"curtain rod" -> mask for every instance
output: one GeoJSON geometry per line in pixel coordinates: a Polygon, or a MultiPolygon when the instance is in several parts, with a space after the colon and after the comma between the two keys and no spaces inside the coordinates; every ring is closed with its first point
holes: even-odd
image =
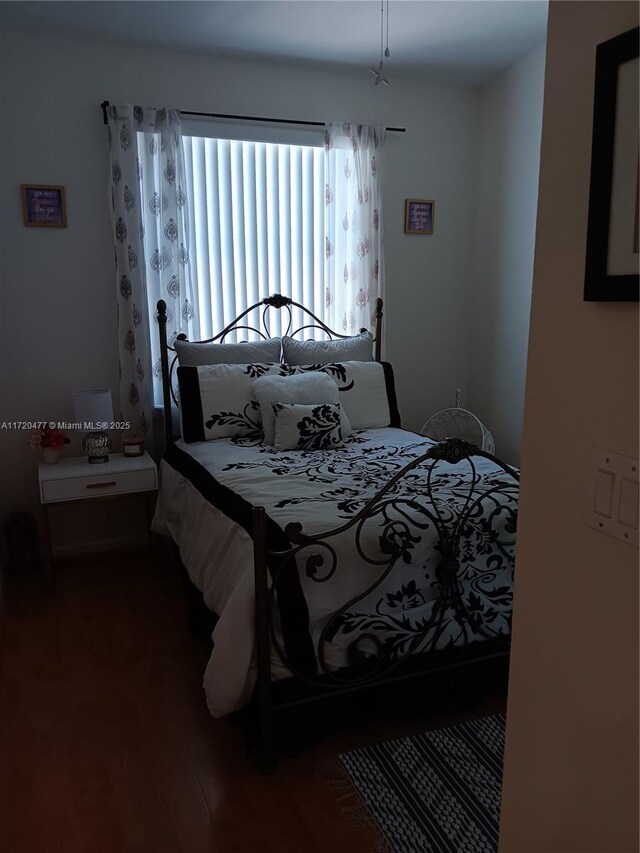
{"type": "MultiPolygon", "coordinates": [[[[292,120],[279,118],[252,116],[246,116],[230,114],[222,114],[205,112],[185,111],[179,111],[183,116],[189,116],[215,118],[235,120],[268,122],[271,123],[280,123],[304,126],[313,126],[324,127],[326,122],[316,121],[308,121],[292,120]]],[[[102,107],[104,124],[108,124],[106,110],[110,105],[110,101],[103,101],[100,106],[102,107]]],[[[388,132],[406,133],[406,128],[396,127],[387,127],[384,129],[388,132]]]]}

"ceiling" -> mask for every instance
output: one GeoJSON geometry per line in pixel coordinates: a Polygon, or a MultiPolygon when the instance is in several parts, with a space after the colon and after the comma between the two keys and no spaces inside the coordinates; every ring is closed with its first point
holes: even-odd
{"type": "MultiPolygon", "coordinates": [[[[367,68],[378,63],[380,50],[380,0],[185,0],[89,1],[0,2],[0,29],[252,58],[282,62],[331,64],[367,68]]],[[[391,55],[386,63],[389,75],[410,76],[480,86],[525,54],[543,42],[546,34],[547,0],[389,0],[389,44],[391,55]]]]}

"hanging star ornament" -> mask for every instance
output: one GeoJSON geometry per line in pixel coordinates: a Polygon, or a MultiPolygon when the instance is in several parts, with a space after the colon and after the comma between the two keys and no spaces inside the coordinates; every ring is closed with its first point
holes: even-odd
{"type": "MultiPolygon", "coordinates": [[[[377,69],[371,68],[370,71],[375,77],[374,85],[384,84],[389,86],[390,82],[384,66],[383,49],[384,27],[385,22],[384,13],[384,0],[381,0],[381,20],[380,43],[380,60],[377,69]]],[[[389,0],[387,0],[386,24],[387,28],[386,47],[384,51],[384,57],[389,57],[390,53],[388,45],[388,29],[389,7],[389,0]]]]}
{"type": "Polygon", "coordinates": [[[385,69],[383,60],[381,60],[377,69],[371,68],[370,71],[375,77],[374,85],[378,85],[382,83],[389,86],[390,82],[385,69]]]}

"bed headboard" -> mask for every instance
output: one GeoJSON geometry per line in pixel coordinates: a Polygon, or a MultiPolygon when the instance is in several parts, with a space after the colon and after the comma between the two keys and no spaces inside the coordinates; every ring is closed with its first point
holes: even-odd
{"type": "MultiPolygon", "coordinates": [[[[285,309],[288,315],[286,329],[282,332],[283,336],[296,337],[309,330],[318,330],[324,332],[329,339],[345,339],[351,337],[332,330],[310,310],[288,297],[278,294],[274,294],[255,303],[242,312],[218,334],[206,340],[194,342],[204,344],[223,343],[227,335],[233,331],[255,332],[261,339],[266,340],[271,337],[269,326],[269,309],[280,310],[285,309]],[[301,311],[304,317],[303,325],[293,328],[293,307],[301,311]]],[[[167,338],[167,303],[162,299],[157,302],[157,317],[159,329],[163,396],[163,406],[167,447],[174,441],[172,425],[171,400],[175,400],[172,383],[172,377],[177,357],[174,347],[169,345],[167,338]]],[[[374,360],[381,361],[381,352],[383,311],[383,300],[377,297],[375,305],[374,322],[374,360]]],[[[186,335],[181,334],[176,337],[180,340],[187,340],[186,335]]]]}

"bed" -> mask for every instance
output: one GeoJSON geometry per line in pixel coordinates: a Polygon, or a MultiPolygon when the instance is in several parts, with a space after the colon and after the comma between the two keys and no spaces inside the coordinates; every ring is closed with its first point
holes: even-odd
{"type": "Polygon", "coordinates": [[[272,718],[283,707],[421,675],[431,669],[507,654],[510,632],[519,473],[492,455],[454,437],[438,443],[401,428],[391,366],[381,362],[382,300],[375,305],[375,343],[364,332],[355,339],[335,333],[302,306],[284,297],[274,295],[249,308],[215,338],[195,345],[182,340],[167,342],[165,304],[158,302],[167,447],[160,469],[160,489],[153,530],[174,540],[187,575],[213,617],[213,647],[203,682],[211,715],[221,717],[251,703],[256,708],[258,764],[273,764],[272,718]],[[267,319],[269,310],[288,312],[281,359],[266,362],[242,361],[246,355],[275,353],[267,319]],[[253,330],[260,336],[257,344],[224,344],[231,329],[253,330]],[[175,440],[171,406],[180,397],[182,439],[175,440]],[[317,346],[299,339],[318,328],[327,340],[317,346]],[[317,400],[318,389],[327,387],[331,401],[317,400]],[[261,323],[248,325],[252,312],[260,312],[261,323]],[[306,319],[293,328],[293,311],[306,319]],[[241,359],[227,366],[225,358],[241,359]]]}

